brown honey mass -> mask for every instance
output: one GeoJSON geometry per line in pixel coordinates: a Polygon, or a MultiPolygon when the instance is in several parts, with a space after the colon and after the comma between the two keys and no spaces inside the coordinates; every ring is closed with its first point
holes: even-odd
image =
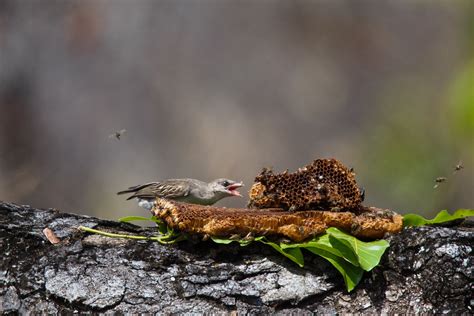
{"type": "Polygon", "coordinates": [[[310,164],[293,173],[284,172],[279,174],[274,174],[272,171],[265,169],[255,178],[255,182],[250,191],[250,196],[249,207],[254,208],[280,208],[293,211],[302,210],[331,210],[335,211],[344,210],[356,210],[361,207],[362,195],[355,180],[355,174],[335,159],[317,159],[310,164]]]}

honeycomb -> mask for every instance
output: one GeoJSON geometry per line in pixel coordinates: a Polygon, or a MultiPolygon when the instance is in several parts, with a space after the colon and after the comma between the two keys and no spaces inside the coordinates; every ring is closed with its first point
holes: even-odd
{"type": "Polygon", "coordinates": [[[302,210],[330,210],[334,211],[347,210],[356,210],[361,207],[362,199],[363,194],[356,184],[354,172],[335,159],[317,159],[305,167],[293,173],[284,172],[279,174],[274,174],[272,170],[265,169],[255,178],[255,182],[250,191],[250,196],[249,207],[261,209],[270,208],[281,208],[285,210],[295,211],[302,210]]]}
{"type": "Polygon", "coordinates": [[[279,237],[288,238],[294,241],[299,242],[323,233],[329,227],[337,227],[357,237],[367,239],[382,238],[385,233],[392,233],[399,232],[402,228],[402,217],[390,211],[375,208],[363,207],[359,210],[359,215],[353,212],[309,211],[286,212],[280,209],[268,209],[264,210],[231,208],[197,205],[163,199],[158,198],[152,211],[155,217],[162,219],[169,226],[182,232],[204,236],[229,237],[233,235],[238,235],[242,237],[250,235],[257,236],[279,237]]]}

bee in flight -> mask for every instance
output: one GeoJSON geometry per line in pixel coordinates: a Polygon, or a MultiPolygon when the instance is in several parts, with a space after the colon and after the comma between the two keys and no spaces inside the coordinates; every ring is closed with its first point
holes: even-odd
{"type": "Polygon", "coordinates": [[[454,169],[453,174],[457,173],[459,171],[464,168],[464,167],[461,161],[454,167],[454,169]]]}
{"type": "Polygon", "coordinates": [[[127,130],[125,129],[123,129],[119,131],[116,131],[112,134],[109,135],[109,138],[117,138],[115,139],[120,140],[123,135],[127,130]]]}
{"type": "Polygon", "coordinates": [[[442,183],[447,181],[447,178],[445,177],[439,177],[435,179],[436,184],[435,184],[433,188],[435,189],[442,183]]]}

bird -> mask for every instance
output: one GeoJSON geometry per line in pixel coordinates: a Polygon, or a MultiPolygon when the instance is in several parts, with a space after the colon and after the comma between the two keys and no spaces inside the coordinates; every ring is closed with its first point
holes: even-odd
{"type": "Polygon", "coordinates": [[[194,179],[186,178],[184,179],[170,179],[159,182],[151,182],[130,187],[117,193],[118,195],[127,194],[131,194],[126,200],[137,199],[139,206],[149,211],[153,208],[154,204],[156,198],[162,198],[187,203],[205,205],[212,205],[224,198],[234,196],[243,197],[237,189],[245,185],[241,182],[238,182],[223,178],[214,180],[208,183],[194,179]]]}

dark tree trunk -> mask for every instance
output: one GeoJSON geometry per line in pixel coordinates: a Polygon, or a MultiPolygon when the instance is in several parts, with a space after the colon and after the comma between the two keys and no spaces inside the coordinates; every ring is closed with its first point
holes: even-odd
{"type": "Polygon", "coordinates": [[[206,313],[260,314],[289,313],[307,314],[314,312],[326,314],[343,313],[391,314],[396,313],[432,313],[469,314],[473,312],[473,257],[474,231],[467,227],[426,227],[406,230],[389,238],[391,246],[385,255],[380,266],[365,275],[358,287],[351,293],[346,292],[342,279],[336,270],[322,259],[307,254],[305,268],[300,268],[268,247],[255,243],[245,247],[234,245],[218,245],[211,242],[192,243],[188,241],[173,245],[162,245],[156,242],[119,239],[88,234],[76,229],[81,225],[117,232],[146,235],[155,233],[155,229],[143,229],[136,226],[60,212],[56,210],[44,210],[0,202],[0,312],[11,313],[117,312],[206,313]],[[42,232],[47,227],[62,241],[53,245],[42,232]]]}

